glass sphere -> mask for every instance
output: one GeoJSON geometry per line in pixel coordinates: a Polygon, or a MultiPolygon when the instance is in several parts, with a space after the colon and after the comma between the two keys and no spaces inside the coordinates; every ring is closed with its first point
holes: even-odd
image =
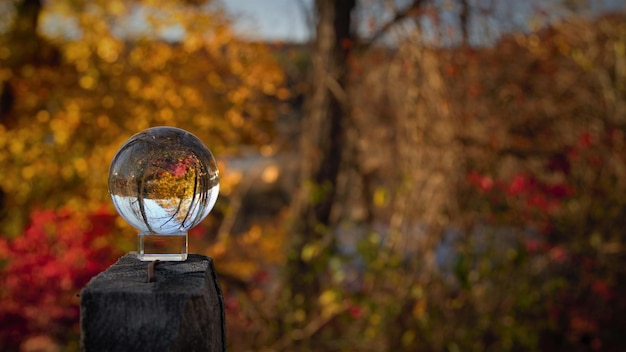
{"type": "Polygon", "coordinates": [[[171,127],[154,127],[143,131],[131,137],[119,150],[115,156],[110,167],[108,179],[109,193],[118,212],[123,218],[144,235],[169,235],[184,234],[207,216],[216,202],[219,191],[219,179],[217,165],[211,152],[196,136],[184,130],[171,127]]]}

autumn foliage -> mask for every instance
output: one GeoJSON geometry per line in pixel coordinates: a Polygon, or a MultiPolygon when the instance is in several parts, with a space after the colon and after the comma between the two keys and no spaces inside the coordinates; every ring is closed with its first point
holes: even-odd
{"type": "MultiPolygon", "coordinates": [[[[267,145],[273,140],[274,103],[288,94],[282,85],[283,73],[273,56],[264,45],[240,40],[232,34],[229,20],[222,11],[206,2],[168,2],[157,5],[149,1],[97,1],[83,2],[22,0],[3,4],[0,40],[0,85],[1,89],[0,134],[0,194],[2,251],[0,296],[3,302],[0,312],[0,349],[16,349],[30,336],[40,334],[65,343],[71,330],[74,334],[78,316],[76,295],[88,279],[111,264],[120,253],[135,250],[135,231],[116,215],[107,191],[107,176],[109,165],[118,148],[131,136],[148,127],[166,125],[186,129],[199,137],[217,155],[235,154],[241,147],[267,145]],[[180,29],[184,35],[169,41],[158,33],[173,26],[180,29]],[[119,31],[124,25],[133,22],[133,16],[142,17],[143,24],[136,30],[119,31]]],[[[222,198],[226,200],[234,185],[230,177],[222,178],[222,198]]],[[[225,163],[220,162],[221,171],[226,171],[225,163]]],[[[198,241],[211,242],[209,237],[198,241]]]]}
{"type": "Polygon", "coordinates": [[[402,326],[404,332],[373,339],[384,349],[421,350],[538,350],[621,350],[625,342],[616,336],[625,323],[618,312],[624,307],[616,298],[623,289],[622,250],[625,202],[624,145],[624,39],[623,15],[611,15],[593,21],[574,19],[528,34],[507,34],[492,47],[445,48],[416,45],[413,38],[392,55],[378,49],[356,64],[355,84],[369,87],[355,92],[355,120],[360,132],[357,166],[366,176],[353,194],[371,196],[367,213],[390,224],[390,232],[375,230],[391,245],[382,247],[399,254],[406,271],[378,278],[407,293],[398,303],[395,296],[367,291],[369,304],[394,306],[380,315],[402,326]]]}
{"type": "Polygon", "coordinates": [[[108,267],[121,252],[114,234],[114,215],[104,209],[89,214],[77,213],[66,208],[55,210],[34,209],[29,222],[22,235],[13,239],[0,238],[0,260],[2,264],[0,275],[3,279],[3,286],[0,295],[2,302],[0,308],[1,326],[0,340],[4,349],[10,349],[31,336],[43,335],[50,336],[63,340],[71,336],[75,337],[79,313],[77,304],[79,291],[92,277],[108,267]]]}
{"type": "MultiPolygon", "coordinates": [[[[289,149],[262,169],[231,170],[227,160],[245,148],[265,158],[277,151],[277,119],[293,91],[306,91],[307,46],[270,46],[244,41],[234,35],[224,13],[202,1],[95,1],[87,2],[49,1],[39,11],[41,23],[59,18],[73,22],[70,34],[9,25],[0,38],[0,108],[0,181],[2,220],[0,224],[0,348],[16,350],[30,339],[45,335],[70,350],[76,349],[78,291],[91,277],[108,266],[122,253],[134,249],[133,231],[116,216],[105,188],[108,165],[120,145],[133,134],[150,126],[169,125],[191,130],[217,155],[223,189],[213,214],[190,234],[192,251],[213,256],[224,289],[230,350],[418,351],[624,350],[626,271],[623,242],[626,214],[626,23],[622,13],[590,19],[572,18],[526,33],[508,33],[487,46],[430,42],[411,29],[392,46],[362,46],[358,39],[340,42],[349,72],[332,89],[349,115],[343,122],[337,184],[300,183],[310,191],[313,206],[333,189],[329,224],[313,224],[314,237],[299,241],[295,257],[308,271],[285,268],[292,235],[285,230],[296,220],[285,205],[298,190],[291,184],[278,182],[301,156],[289,149]],[[143,6],[147,31],[121,35],[118,29],[143,6]],[[182,27],[182,37],[169,41],[154,34],[182,27]],[[297,275],[299,288],[285,279],[289,270],[297,275]],[[29,38],[41,45],[17,45],[29,38]]],[[[405,14],[407,19],[422,15],[437,26],[437,10],[432,6],[405,14]]],[[[290,139],[284,146],[298,145],[290,139]]]]}

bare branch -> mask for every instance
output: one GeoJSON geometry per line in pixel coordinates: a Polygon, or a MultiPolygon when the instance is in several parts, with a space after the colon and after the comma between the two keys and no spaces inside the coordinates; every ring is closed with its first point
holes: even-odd
{"type": "Polygon", "coordinates": [[[407,18],[414,17],[419,14],[419,11],[426,2],[426,0],[413,0],[413,2],[407,7],[401,11],[397,11],[394,17],[379,28],[368,40],[363,42],[359,45],[359,49],[364,50],[368,49],[371,45],[377,41],[385,34],[395,25],[399,22],[407,18]]]}

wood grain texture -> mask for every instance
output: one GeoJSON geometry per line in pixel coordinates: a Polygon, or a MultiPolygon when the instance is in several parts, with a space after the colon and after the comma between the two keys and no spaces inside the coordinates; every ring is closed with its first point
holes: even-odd
{"type": "Polygon", "coordinates": [[[225,351],[225,321],[223,300],[212,259],[205,256],[191,254],[185,262],[159,262],[154,269],[155,282],[147,282],[147,267],[149,263],[140,261],[131,253],[122,257],[112,266],[92,279],[81,292],[81,350],[86,351],[225,351]]]}

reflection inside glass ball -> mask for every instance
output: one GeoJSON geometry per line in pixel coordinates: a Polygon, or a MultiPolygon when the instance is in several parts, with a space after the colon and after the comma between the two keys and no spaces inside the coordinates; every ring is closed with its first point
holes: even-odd
{"type": "Polygon", "coordinates": [[[219,192],[219,180],[217,166],[212,154],[197,137],[183,130],[170,127],[155,127],[144,131],[132,137],[122,146],[113,160],[109,174],[109,189],[114,205],[122,217],[145,235],[174,235],[184,233],[204,219],[214,206],[219,192]]]}

